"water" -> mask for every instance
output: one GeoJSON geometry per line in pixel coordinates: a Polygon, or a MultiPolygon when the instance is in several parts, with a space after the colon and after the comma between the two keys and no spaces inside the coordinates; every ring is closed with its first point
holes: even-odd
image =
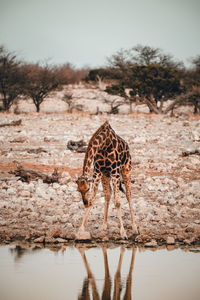
{"type": "Polygon", "coordinates": [[[106,300],[110,299],[159,300],[185,300],[198,300],[200,296],[200,253],[191,252],[178,249],[171,251],[164,249],[154,251],[141,249],[120,247],[112,245],[108,247],[102,246],[88,248],[83,245],[73,246],[66,246],[58,248],[43,248],[33,245],[5,245],[0,247],[0,300],[46,300],[101,299],[106,300]]]}

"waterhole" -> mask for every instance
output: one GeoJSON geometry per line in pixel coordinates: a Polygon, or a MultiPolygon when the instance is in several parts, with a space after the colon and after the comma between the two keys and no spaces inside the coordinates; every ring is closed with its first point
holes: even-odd
{"type": "Polygon", "coordinates": [[[58,247],[44,247],[33,245],[24,244],[14,245],[0,245],[0,299],[5,300],[48,300],[99,299],[106,300],[111,299],[172,300],[198,300],[200,293],[200,256],[199,249],[194,248],[187,250],[175,249],[170,251],[166,249],[151,250],[143,248],[136,248],[124,246],[109,245],[105,246],[90,246],[81,244],[58,247]]]}

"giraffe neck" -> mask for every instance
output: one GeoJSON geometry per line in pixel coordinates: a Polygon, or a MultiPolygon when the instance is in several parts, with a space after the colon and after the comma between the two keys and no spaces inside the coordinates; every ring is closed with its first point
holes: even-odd
{"type": "Polygon", "coordinates": [[[85,156],[83,167],[83,175],[87,177],[87,176],[89,177],[90,170],[91,164],[93,161],[96,154],[99,150],[103,142],[106,138],[108,134],[108,132],[111,128],[107,120],[94,134],[90,140],[89,142],[85,156]]]}

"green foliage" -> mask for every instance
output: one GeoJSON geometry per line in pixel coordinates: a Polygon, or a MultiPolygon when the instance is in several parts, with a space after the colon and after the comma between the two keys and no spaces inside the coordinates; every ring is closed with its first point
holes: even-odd
{"type": "Polygon", "coordinates": [[[97,81],[99,76],[102,79],[115,79],[119,80],[123,78],[123,74],[120,70],[108,68],[98,68],[100,69],[96,69],[90,70],[88,76],[85,77],[85,81],[87,82],[92,81],[97,81]]]}
{"type": "Polygon", "coordinates": [[[175,99],[167,108],[165,112],[166,113],[168,113],[170,110],[173,114],[173,110],[178,107],[183,106],[189,105],[194,107],[194,114],[200,112],[200,88],[193,88],[193,89],[183,93],[179,96],[175,98],[175,99]]]}
{"type": "Polygon", "coordinates": [[[157,102],[166,100],[180,94],[186,88],[181,83],[181,76],[183,73],[183,66],[180,62],[175,62],[170,55],[163,54],[159,48],[154,48],[138,45],[129,50],[121,50],[109,58],[108,61],[112,71],[115,70],[122,73],[117,84],[107,87],[106,91],[111,94],[117,94],[126,98],[125,89],[128,88],[130,97],[128,98],[130,102],[134,99],[137,94],[141,101],[148,105],[149,109],[154,112],[159,113],[162,108],[159,111],[157,107],[157,102]]]}
{"type": "Polygon", "coordinates": [[[193,68],[189,70],[185,70],[183,73],[182,78],[182,84],[183,84],[186,91],[191,90],[195,87],[200,87],[200,56],[196,56],[198,57],[194,59],[193,60],[194,67],[193,68]]]}
{"type": "Polygon", "coordinates": [[[125,83],[126,87],[133,89],[130,94],[133,96],[137,94],[141,97],[145,97],[150,98],[152,94],[156,101],[160,101],[162,97],[172,97],[176,94],[179,94],[181,91],[179,73],[176,69],[168,67],[163,67],[156,64],[152,64],[147,66],[137,66],[139,65],[132,66],[129,75],[127,79],[126,77],[125,83]]]}
{"type": "Polygon", "coordinates": [[[200,112],[200,88],[194,88],[192,92],[188,94],[188,97],[186,94],[186,98],[185,100],[187,101],[184,101],[190,105],[194,106],[194,114],[198,114],[196,113],[200,112]]]}
{"type": "Polygon", "coordinates": [[[110,94],[113,95],[120,95],[122,97],[126,97],[125,90],[124,91],[124,86],[122,84],[120,85],[121,84],[117,85],[107,86],[105,91],[110,94]]]}

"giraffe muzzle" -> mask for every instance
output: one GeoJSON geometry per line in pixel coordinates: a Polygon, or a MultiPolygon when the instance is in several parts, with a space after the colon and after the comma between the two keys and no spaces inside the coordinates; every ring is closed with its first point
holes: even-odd
{"type": "Polygon", "coordinates": [[[83,202],[86,207],[88,206],[88,200],[85,200],[84,198],[83,202]]]}

